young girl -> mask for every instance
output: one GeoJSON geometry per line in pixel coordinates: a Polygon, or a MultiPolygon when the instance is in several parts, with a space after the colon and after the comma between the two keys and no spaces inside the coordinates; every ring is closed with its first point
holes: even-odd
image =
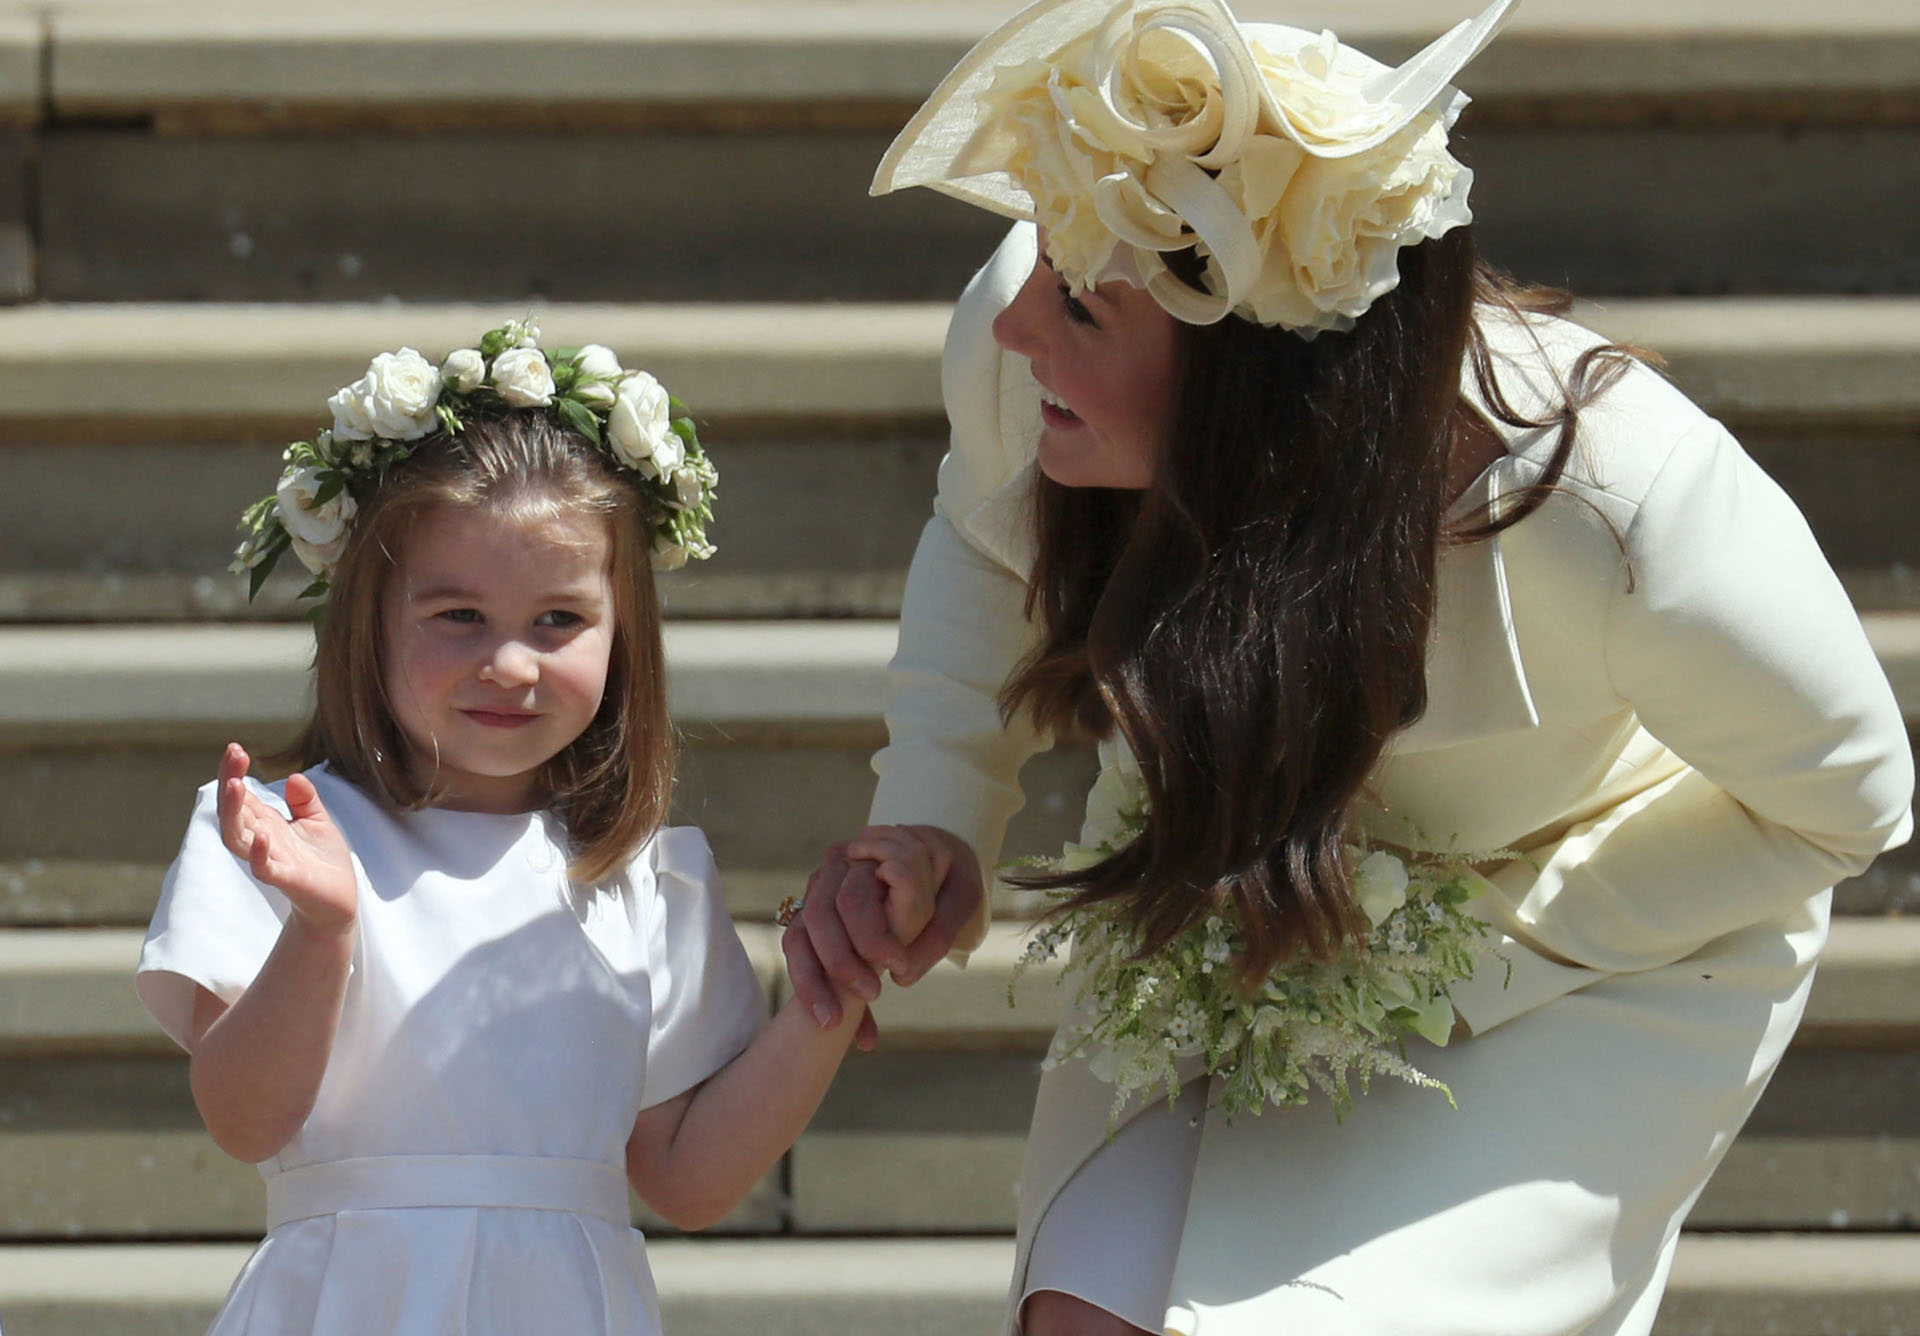
{"type": "MultiPolygon", "coordinates": [[[[375,358],[366,377],[333,398],[334,430],[293,448],[278,494],[250,510],[238,565],[262,576],[291,547],[327,598],[318,633],[313,717],[292,751],[303,772],[268,787],[248,778],[249,756],[230,745],[167,877],[138,970],[142,1002],[191,1056],[192,1093],[215,1143],[266,1176],[269,1228],[212,1329],[216,1333],[656,1333],[660,1320],[640,1235],[629,1227],[628,1186],[680,1228],[717,1222],[791,1145],[818,1103],[852,1034],[786,1010],[765,1026],[763,994],[726,914],[706,840],[696,828],[662,828],[673,773],[660,628],[649,566],[704,555],[714,473],[659,384],[596,346],[569,355],[539,350],[534,329],[509,325],[435,368],[410,350],[375,358]]],[[[910,837],[877,833],[902,878],[925,853],[910,837]]]]}

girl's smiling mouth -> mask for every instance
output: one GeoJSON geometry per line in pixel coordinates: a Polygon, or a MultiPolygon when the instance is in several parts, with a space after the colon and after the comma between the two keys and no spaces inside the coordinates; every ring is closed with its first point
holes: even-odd
{"type": "Polygon", "coordinates": [[[464,709],[460,712],[475,722],[488,727],[511,729],[531,723],[539,717],[537,713],[517,711],[502,711],[479,709],[464,709]]]}

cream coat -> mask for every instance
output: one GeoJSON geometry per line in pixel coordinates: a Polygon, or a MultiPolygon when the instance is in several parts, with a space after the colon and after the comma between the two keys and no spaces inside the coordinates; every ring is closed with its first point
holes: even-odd
{"type": "MultiPolygon", "coordinates": [[[[1608,1116],[1579,1151],[1598,1164],[1636,1167],[1599,1196],[1621,1203],[1597,1234],[1591,1220],[1569,1223],[1554,1256],[1599,1255],[1610,1284],[1547,1287],[1557,1297],[1514,1331],[1628,1332],[1651,1320],[1674,1230],[1767,1079],[1803,1004],[1825,923],[1825,892],[1910,831],[1912,757],[1896,703],[1842,590],[1793,505],[1720,427],[1653,372],[1636,367],[1585,413],[1564,496],[1489,542],[1443,551],[1429,663],[1430,710],[1390,746],[1373,783],[1380,807],[1363,815],[1378,835],[1405,843],[1523,850],[1480,904],[1501,934],[1500,959],[1454,993],[1473,1040],[1442,1056],[1469,1121],[1444,1134],[1497,1149],[1526,1101],[1472,1098],[1596,1068],[1624,1116],[1585,1091],[1581,1110],[1608,1116]],[[1644,1154],[1644,1131],[1623,1114],[1687,1092],[1671,1155],[1644,1154]]],[[[1002,355],[988,328],[1032,266],[1033,230],[1017,226],[958,304],[942,365],[953,443],[907,587],[874,821],[936,823],[968,839],[987,867],[1020,800],[1016,774],[1042,740],[1023,728],[1001,728],[994,694],[1031,639],[1021,611],[1032,542],[1025,523],[1038,427],[1037,392],[1022,357],[1002,355]]],[[[1439,1317],[1369,1316],[1351,1273],[1335,1285],[1318,1276],[1444,1214],[1386,1195],[1348,1211],[1349,1185],[1365,1184],[1366,1165],[1310,1189],[1323,1199],[1292,1203],[1346,1245],[1342,1262],[1265,1243],[1287,1175],[1352,1153],[1377,1166],[1435,1116],[1400,1095],[1367,1097],[1347,1128],[1311,1133],[1288,1113],[1230,1129],[1209,1117],[1168,1318],[1169,1331],[1284,1331],[1331,1287],[1349,1295],[1338,1322],[1312,1308],[1311,1331],[1456,1330],[1439,1317]]],[[[1107,1093],[1081,1071],[1062,1067],[1043,1086],[1022,1187],[1023,1246],[1051,1197],[1104,1138],[1107,1093]]],[[[1566,322],[1488,319],[1506,395],[1525,413],[1558,401],[1558,377],[1597,336],[1566,322]]],[[[1457,504],[1475,506],[1538,477],[1552,433],[1497,427],[1508,449],[1457,504]]],[[[1451,1221],[1446,1237],[1556,1239],[1551,1200],[1451,1221]]],[[[1500,1177],[1457,1146],[1458,1199],[1487,1210],[1500,1177]]],[[[1552,1136],[1529,1171],[1534,1184],[1584,1172],[1555,1162],[1552,1136]]],[[[1420,1268],[1391,1251],[1374,1260],[1417,1292],[1420,1268]]]]}

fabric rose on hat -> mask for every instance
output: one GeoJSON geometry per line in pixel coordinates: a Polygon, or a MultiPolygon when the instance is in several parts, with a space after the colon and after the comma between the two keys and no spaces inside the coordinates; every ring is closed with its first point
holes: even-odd
{"type": "Polygon", "coordinates": [[[375,356],[362,378],[341,389],[327,401],[333,413],[333,436],[350,440],[383,439],[407,442],[427,435],[438,426],[436,407],[443,385],[440,373],[420,354],[409,347],[375,356]]]}
{"type": "Polygon", "coordinates": [[[358,507],[344,487],[323,503],[315,505],[315,499],[323,487],[315,468],[296,467],[287,469],[276,490],[276,510],[296,556],[312,575],[327,575],[344,551],[350,524],[358,507]]]}
{"type": "Polygon", "coordinates": [[[1047,58],[1002,66],[979,97],[974,133],[948,168],[953,178],[1002,174],[1027,196],[1053,266],[1075,290],[1115,278],[1148,289],[1175,317],[1205,324],[1231,313],[1305,334],[1344,329],[1398,281],[1397,251],[1471,220],[1465,199],[1472,177],[1447,151],[1447,120],[1434,108],[1415,113],[1369,97],[1370,81],[1380,68],[1324,33],[1292,50],[1271,49],[1196,9],[1118,4],[1098,27],[1047,58]],[[1189,247],[1203,258],[1205,292],[1197,292],[1168,272],[1162,255],[1189,247]]]}

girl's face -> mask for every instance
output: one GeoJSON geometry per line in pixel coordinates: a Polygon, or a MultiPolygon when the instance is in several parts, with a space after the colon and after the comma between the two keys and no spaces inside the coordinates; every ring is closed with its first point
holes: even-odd
{"type": "Polygon", "coordinates": [[[1043,392],[1039,465],[1044,475],[1063,486],[1141,489],[1148,485],[1161,444],[1169,437],[1176,387],[1176,322],[1147,292],[1120,281],[1101,284],[1075,298],[1045,259],[1043,235],[1041,254],[1025,284],[993,322],[994,340],[1006,350],[1028,358],[1043,392]]]}
{"type": "Polygon", "coordinates": [[[437,784],[444,806],[490,812],[526,811],[542,802],[536,781],[539,768],[573,742],[595,718],[606,687],[615,629],[608,520],[592,515],[514,521],[486,512],[438,506],[424,514],[409,536],[386,593],[384,687],[395,717],[412,750],[408,760],[416,775],[437,784]]]}

